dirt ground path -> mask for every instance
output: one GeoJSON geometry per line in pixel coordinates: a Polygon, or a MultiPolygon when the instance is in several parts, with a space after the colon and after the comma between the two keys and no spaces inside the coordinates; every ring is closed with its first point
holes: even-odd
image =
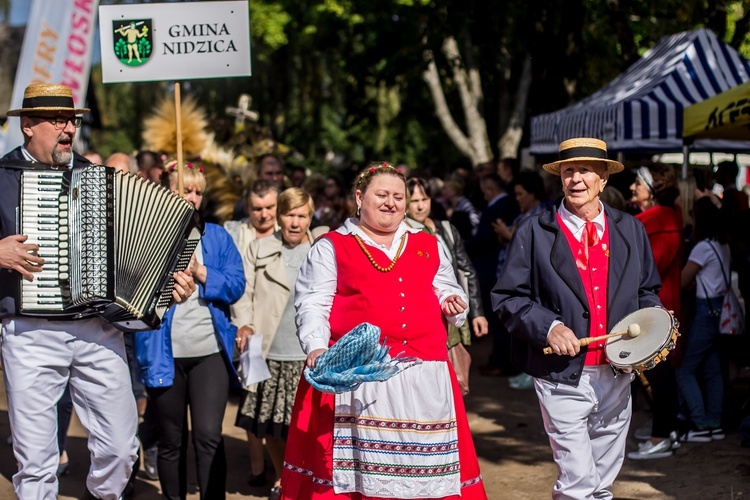
{"type": "MultiPolygon", "coordinates": [[[[480,377],[476,370],[489,346],[489,341],[471,347],[474,358],[471,392],[466,401],[469,418],[489,499],[495,500],[515,499],[520,500],[549,498],[550,489],[556,477],[556,471],[542,424],[534,391],[519,391],[510,389],[505,378],[480,377]]],[[[731,428],[725,440],[702,444],[685,443],[672,458],[636,462],[627,458],[613,490],[616,499],[738,499],[750,497],[750,448],[740,448],[737,431],[731,428]]],[[[246,485],[248,462],[243,431],[233,426],[237,402],[235,397],[227,407],[224,430],[229,471],[227,490],[229,500],[267,498],[263,493],[246,485]]],[[[71,462],[70,473],[60,480],[60,499],[80,498],[88,465],[85,433],[75,417],[69,433],[68,450],[71,462]]],[[[4,388],[0,392],[0,459],[0,500],[13,498],[11,478],[16,468],[11,447],[4,444],[9,430],[4,388]]],[[[139,477],[135,500],[156,500],[160,498],[159,483],[139,477]]],[[[747,394],[750,387],[750,372],[741,372],[727,393],[729,398],[737,398],[739,394],[747,394]]],[[[647,422],[648,416],[641,403],[634,413],[632,429],[647,422]]],[[[189,500],[197,499],[196,484],[191,478],[189,500]]],[[[636,445],[631,439],[630,448],[636,445]]]]}

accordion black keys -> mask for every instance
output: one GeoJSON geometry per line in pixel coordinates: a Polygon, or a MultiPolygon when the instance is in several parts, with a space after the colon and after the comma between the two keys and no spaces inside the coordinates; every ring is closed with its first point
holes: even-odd
{"type": "Polygon", "coordinates": [[[125,331],[157,328],[172,300],[173,272],[186,269],[201,235],[196,223],[192,205],[167,189],[136,176],[98,164],[70,170],[56,170],[42,167],[21,169],[19,233],[29,236],[27,242],[39,245],[39,256],[46,260],[42,270],[33,281],[20,280],[19,314],[61,319],[98,315],[125,331]]]}

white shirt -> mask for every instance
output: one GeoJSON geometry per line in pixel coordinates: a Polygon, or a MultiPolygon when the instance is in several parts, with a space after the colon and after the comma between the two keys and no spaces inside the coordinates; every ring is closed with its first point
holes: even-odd
{"type": "Polygon", "coordinates": [[[724,296],[727,290],[727,283],[730,279],[729,274],[730,252],[729,245],[707,240],[702,240],[695,245],[690,254],[688,260],[695,263],[701,267],[696,276],[696,297],[704,299],[724,296]],[[717,252],[721,257],[721,263],[717,258],[717,252]]]}
{"type": "MultiPolygon", "coordinates": [[[[566,208],[564,202],[561,202],[558,212],[564,224],[571,232],[577,241],[581,241],[586,221],[575,215],[566,208]]],[[[606,221],[606,217],[603,205],[600,200],[599,204],[600,208],[599,214],[592,220],[596,228],[598,237],[601,239],[604,233],[606,221]]]]}
{"type": "MultiPolygon", "coordinates": [[[[331,240],[322,238],[313,245],[300,269],[295,286],[295,298],[297,334],[301,345],[306,354],[318,349],[327,349],[330,338],[330,329],[329,318],[337,285],[337,271],[335,250],[331,240]]],[[[348,219],[335,231],[343,235],[354,234],[359,236],[365,244],[381,250],[392,260],[398,251],[401,236],[406,235],[405,245],[408,245],[408,234],[421,232],[401,222],[389,247],[375,243],[358,225],[359,219],[348,219]]],[[[441,254],[438,272],[433,281],[433,289],[441,305],[450,295],[457,295],[468,305],[468,298],[457,283],[452,265],[441,254]]],[[[447,321],[455,326],[460,327],[464,322],[468,313],[468,306],[465,311],[453,317],[446,317],[447,321]]]]}

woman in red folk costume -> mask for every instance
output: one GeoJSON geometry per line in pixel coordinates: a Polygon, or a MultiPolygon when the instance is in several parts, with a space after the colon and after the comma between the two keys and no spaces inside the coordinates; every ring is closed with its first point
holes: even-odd
{"type": "Polygon", "coordinates": [[[467,298],[457,283],[450,262],[441,259],[435,237],[405,225],[406,183],[401,172],[386,163],[372,163],[356,178],[355,189],[358,217],[349,219],[338,229],[322,237],[312,248],[300,270],[296,290],[298,337],[307,356],[307,366],[314,367],[318,356],[356,326],[366,321],[381,328],[381,341],[387,342],[392,356],[414,357],[422,361],[383,382],[366,382],[353,391],[334,395],[313,390],[303,376],[296,396],[285,459],[281,497],[285,499],[345,499],[370,500],[393,498],[487,499],[456,375],[447,360],[446,333],[443,318],[458,327],[466,320],[467,298]]]}

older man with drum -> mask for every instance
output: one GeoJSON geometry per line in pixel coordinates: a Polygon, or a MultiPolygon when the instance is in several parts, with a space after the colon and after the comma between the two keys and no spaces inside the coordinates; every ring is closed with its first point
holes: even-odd
{"type": "Polygon", "coordinates": [[[657,296],[660,281],[647,236],[642,225],[631,216],[602,204],[600,197],[610,174],[623,171],[623,164],[607,159],[606,143],[598,139],[578,138],[565,141],[559,146],[559,160],[542,166],[548,172],[561,177],[564,197],[560,204],[522,222],[516,230],[509,248],[505,269],[492,293],[493,308],[512,334],[512,355],[514,363],[533,377],[545,427],[560,474],[551,494],[556,499],[613,498],[610,489],[622,465],[631,413],[630,386],[633,374],[618,373],[609,366],[602,341],[581,348],[580,339],[605,335],[625,316],[645,307],[661,305],[657,296]],[[542,353],[547,345],[553,350],[552,356],[542,353]]]}

